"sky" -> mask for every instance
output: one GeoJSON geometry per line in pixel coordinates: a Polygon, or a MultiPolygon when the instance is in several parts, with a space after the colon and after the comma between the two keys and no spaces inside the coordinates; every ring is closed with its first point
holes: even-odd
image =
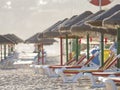
{"type": "MultiPolygon", "coordinates": [[[[89,0],[0,0],[0,34],[4,34],[13,33],[25,40],[26,39],[35,34],[39,32],[41,32],[45,30],[55,23],[60,20],[62,20],[65,18],[69,18],[73,16],[74,15],[78,15],[84,12],[84,11],[88,11],[88,10],[93,12],[94,13],[98,11],[99,9],[100,8],[89,3],[89,0]]],[[[101,8],[106,10],[112,7],[117,4],[120,4],[120,0],[112,0],[114,1],[110,4],[106,6],[105,6],[101,8]]]]}

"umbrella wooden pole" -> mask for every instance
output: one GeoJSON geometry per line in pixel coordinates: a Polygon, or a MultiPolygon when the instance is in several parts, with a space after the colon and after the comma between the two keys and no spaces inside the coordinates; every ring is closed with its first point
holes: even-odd
{"type": "Polygon", "coordinates": [[[76,61],[78,61],[78,50],[79,52],[78,47],[78,35],[76,38],[76,61]]]}
{"type": "Polygon", "coordinates": [[[10,53],[10,43],[8,46],[8,56],[10,53]]]}
{"type": "Polygon", "coordinates": [[[89,60],[89,34],[87,34],[87,60],[89,60]]]}
{"type": "Polygon", "coordinates": [[[71,61],[72,57],[72,43],[70,42],[72,42],[71,38],[69,43],[70,47],[70,53],[69,58],[71,61]]]}
{"type": "Polygon", "coordinates": [[[1,46],[1,61],[2,59],[2,44],[1,46]]]}
{"type": "Polygon", "coordinates": [[[66,62],[68,62],[68,35],[66,33],[66,62]]]}
{"type": "Polygon", "coordinates": [[[6,59],[6,44],[4,44],[4,59],[6,59]]]}
{"type": "Polygon", "coordinates": [[[15,44],[13,44],[11,50],[13,53],[15,50],[15,44]]]}
{"type": "Polygon", "coordinates": [[[101,44],[101,66],[103,66],[104,62],[104,35],[105,34],[101,33],[101,42],[100,40],[101,44]]]}
{"type": "Polygon", "coordinates": [[[62,41],[62,37],[60,37],[60,64],[63,65],[63,50],[62,41]]]}
{"type": "MultiPolygon", "coordinates": [[[[120,28],[118,28],[117,33],[117,54],[120,54],[120,28]]],[[[120,59],[118,59],[117,63],[117,67],[120,68],[120,59]]]]}
{"type": "Polygon", "coordinates": [[[42,46],[42,66],[44,63],[44,54],[43,43],[41,44],[42,46]]]}
{"type": "Polygon", "coordinates": [[[79,42],[78,41],[79,45],[79,54],[81,54],[81,43],[79,42]]]}
{"type": "Polygon", "coordinates": [[[40,54],[40,46],[38,44],[38,64],[39,66],[40,54]]]}

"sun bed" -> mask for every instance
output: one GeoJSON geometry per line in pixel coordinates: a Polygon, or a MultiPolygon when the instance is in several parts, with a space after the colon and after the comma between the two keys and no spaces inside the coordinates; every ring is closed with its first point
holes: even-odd
{"type": "MultiPolygon", "coordinates": [[[[94,58],[100,53],[98,52],[97,52],[91,56],[90,59],[83,63],[81,65],[81,61],[82,63],[84,59],[85,59],[86,55],[81,56],[81,57],[75,65],[69,65],[71,66],[66,65],[62,66],[49,66],[51,67],[44,66],[43,68],[46,74],[50,77],[56,77],[57,76],[58,77],[60,75],[56,74],[56,71],[61,70],[63,70],[65,68],[71,68],[69,69],[73,68],[74,68],[74,69],[83,67],[89,65],[94,58]]],[[[93,67],[97,66],[98,67],[95,63],[93,67]]],[[[93,64],[93,63],[92,62],[92,64],[93,64]]]]}
{"type": "Polygon", "coordinates": [[[59,69],[67,67],[65,68],[72,68],[70,67],[76,68],[81,67],[80,64],[86,57],[86,55],[84,53],[83,56],[82,54],[77,62],[76,61],[75,59],[74,59],[67,62],[67,64],[61,65],[50,65],[42,66],[42,68],[45,74],[49,76],[50,77],[55,77],[59,75],[57,73],[56,75],[55,69],[59,69]],[[74,63],[74,61],[75,61],[75,62],[74,63]]]}
{"type": "Polygon", "coordinates": [[[110,66],[119,58],[119,54],[118,56],[115,56],[117,57],[113,59],[114,55],[111,55],[106,62],[106,64],[102,67],[98,68],[92,67],[94,68],[88,67],[84,67],[76,69],[63,69],[63,72],[62,70],[60,71],[56,71],[56,73],[60,75],[62,78],[64,82],[77,82],[77,79],[82,76],[84,76],[85,71],[86,73],[89,72],[96,72],[97,71],[102,72],[106,69],[110,68],[110,66]],[[112,58],[112,62],[111,60],[112,58]],[[67,79],[68,77],[69,79],[67,79]],[[71,80],[69,80],[70,78],[71,80]],[[71,75],[71,78],[70,77],[71,75]]]}

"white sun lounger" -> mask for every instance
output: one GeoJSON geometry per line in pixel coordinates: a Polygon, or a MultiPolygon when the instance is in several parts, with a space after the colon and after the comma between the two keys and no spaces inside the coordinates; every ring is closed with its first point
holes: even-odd
{"type": "MultiPolygon", "coordinates": [[[[89,67],[85,68],[84,67],[80,69],[63,69],[63,71],[56,71],[61,76],[64,82],[69,82],[69,80],[67,78],[70,78],[70,77],[67,76],[71,76],[71,79],[70,79],[71,80],[71,82],[77,82],[77,79],[80,78],[81,76],[84,76],[84,73],[87,73],[87,72],[93,72],[94,71],[95,72],[95,71],[103,71],[103,70],[99,70],[99,68],[94,68],[94,67],[91,68],[91,67],[89,68],[89,67]],[[69,74],[72,74],[72,75],[69,74]],[[66,73],[68,73],[66,74],[66,73]],[[80,74],[78,75],[78,74],[80,74]],[[72,75],[74,75],[72,76],[72,75]],[[82,75],[80,76],[80,75],[82,75]],[[68,74],[68,75],[67,75],[68,74]]],[[[110,62],[110,64],[105,68],[104,69],[107,69],[110,68],[110,66],[112,66],[113,63],[114,63],[118,58],[120,58],[120,55],[116,56],[116,58],[113,59],[112,62],[110,62]]],[[[88,77],[92,78],[88,74],[88,77]]]]}

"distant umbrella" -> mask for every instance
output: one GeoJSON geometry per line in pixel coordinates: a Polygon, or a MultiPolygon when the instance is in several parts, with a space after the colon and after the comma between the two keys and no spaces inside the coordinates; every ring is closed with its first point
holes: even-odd
{"type": "Polygon", "coordinates": [[[36,33],[36,34],[25,40],[25,43],[38,43],[39,42],[38,37],[40,33],[36,33]]]}
{"type": "Polygon", "coordinates": [[[92,12],[90,11],[85,11],[84,13],[80,14],[80,15],[70,19],[65,23],[60,26],[60,31],[61,33],[65,33],[70,32],[70,30],[71,26],[79,22],[85,18],[92,14],[92,12]]]}
{"type": "Polygon", "coordinates": [[[16,43],[11,40],[1,35],[0,36],[0,44],[14,44],[16,43]]]}
{"type": "Polygon", "coordinates": [[[100,26],[101,28],[102,24],[102,21],[106,18],[107,18],[111,15],[115,13],[116,11],[120,10],[120,4],[118,4],[116,5],[110,9],[99,15],[93,18],[89,21],[87,22],[91,25],[96,26],[100,26]]]}
{"type": "Polygon", "coordinates": [[[19,37],[14,34],[11,34],[14,39],[17,39],[15,40],[19,43],[24,42],[24,40],[23,40],[19,37]]]}
{"type": "Polygon", "coordinates": [[[12,41],[16,44],[23,42],[24,42],[22,39],[17,36],[13,34],[8,34],[4,35],[4,36],[12,41]]]}
{"type": "Polygon", "coordinates": [[[56,39],[48,38],[41,38],[43,39],[39,39],[39,43],[46,44],[50,44],[58,41],[54,40],[56,39]]]}
{"type": "Polygon", "coordinates": [[[103,26],[110,28],[115,29],[118,24],[120,27],[120,9],[119,11],[115,13],[111,16],[103,20],[103,26]]]}
{"type": "Polygon", "coordinates": [[[25,43],[41,43],[45,45],[49,45],[54,43],[55,41],[56,43],[56,40],[47,38],[43,38],[43,33],[36,33],[36,34],[32,36],[26,40],[25,39],[25,43]]]}

